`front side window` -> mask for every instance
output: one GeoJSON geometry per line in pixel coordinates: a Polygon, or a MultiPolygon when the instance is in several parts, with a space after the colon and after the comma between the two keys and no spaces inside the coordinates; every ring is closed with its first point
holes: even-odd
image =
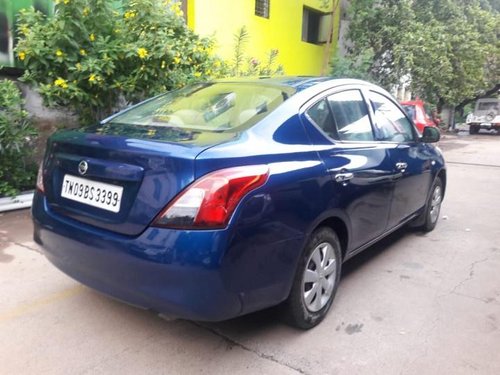
{"type": "Polygon", "coordinates": [[[414,141],[414,135],[413,126],[403,112],[388,98],[378,93],[370,91],[369,95],[370,101],[373,109],[376,134],[378,139],[382,141],[397,142],[409,142],[414,141]]]}

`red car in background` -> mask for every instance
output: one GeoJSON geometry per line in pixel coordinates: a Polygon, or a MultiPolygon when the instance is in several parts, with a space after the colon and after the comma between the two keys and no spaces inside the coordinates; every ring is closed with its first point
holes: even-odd
{"type": "Polygon", "coordinates": [[[424,102],[418,99],[416,100],[399,102],[408,115],[414,122],[419,132],[422,133],[425,126],[432,126],[437,127],[438,124],[430,117],[425,108],[424,102]]]}

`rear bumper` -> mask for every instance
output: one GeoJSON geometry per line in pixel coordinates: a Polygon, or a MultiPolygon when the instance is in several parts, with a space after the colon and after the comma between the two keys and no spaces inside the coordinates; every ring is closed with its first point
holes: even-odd
{"type": "Polygon", "coordinates": [[[301,236],[292,237],[282,226],[268,225],[265,229],[248,231],[246,227],[232,234],[230,229],[208,231],[182,231],[159,228],[148,228],[137,237],[129,237],[93,227],[62,216],[50,210],[43,195],[36,193],[33,201],[34,239],[42,248],[48,260],[65,273],[79,282],[110,296],[141,308],[149,309],[169,316],[193,320],[220,321],[278,304],[288,296],[303,240],[301,236]]]}
{"type": "Polygon", "coordinates": [[[213,248],[213,243],[224,243],[225,231],[189,233],[155,228],[150,228],[138,237],[132,238],[116,235],[77,223],[70,219],[63,219],[51,213],[45,205],[45,199],[37,193],[33,203],[34,239],[42,248],[48,260],[65,273],[79,282],[110,296],[141,308],[150,309],[170,316],[195,320],[217,321],[226,319],[239,315],[243,309],[239,293],[230,291],[226,288],[220,274],[220,251],[213,248]]]}

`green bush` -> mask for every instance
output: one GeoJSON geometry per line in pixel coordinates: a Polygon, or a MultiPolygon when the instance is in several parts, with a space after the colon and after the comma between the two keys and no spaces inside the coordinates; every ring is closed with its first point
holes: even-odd
{"type": "Polygon", "coordinates": [[[180,87],[193,81],[203,80],[217,75],[223,63],[212,55],[213,43],[211,39],[200,37],[186,27],[178,2],[171,0],[147,0],[123,1],[124,7],[117,9],[110,0],[57,0],[53,17],[47,17],[32,8],[21,12],[18,23],[21,37],[15,51],[18,59],[23,61],[26,69],[23,79],[27,82],[36,84],[46,104],[50,106],[64,106],[75,111],[83,121],[93,121],[104,118],[125,104],[134,103],[157,94],[180,87]]]}
{"type": "Polygon", "coordinates": [[[28,114],[23,107],[23,101],[20,91],[12,81],[6,80],[0,80],[0,195],[4,195],[11,196],[15,195],[20,191],[34,188],[36,177],[36,166],[32,159],[33,145],[33,140],[36,135],[36,132],[29,118],[28,114]]]}

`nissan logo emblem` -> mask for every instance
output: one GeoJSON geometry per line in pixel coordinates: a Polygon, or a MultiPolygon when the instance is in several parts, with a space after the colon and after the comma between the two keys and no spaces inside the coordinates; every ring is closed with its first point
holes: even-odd
{"type": "Polygon", "coordinates": [[[85,160],[81,160],[78,166],[78,171],[80,175],[84,175],[87,172],[88,168],[88,164],[85,160]]]}

